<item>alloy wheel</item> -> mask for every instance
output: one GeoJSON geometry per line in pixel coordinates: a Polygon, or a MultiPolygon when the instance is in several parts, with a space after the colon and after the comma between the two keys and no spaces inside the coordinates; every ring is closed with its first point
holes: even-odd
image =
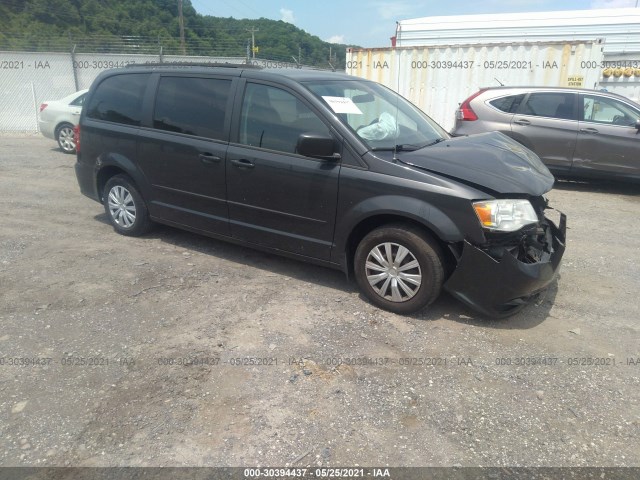
{"type": "Polygon", "coordinates": [[[418,291],[422,283],[422,272],[418,261],[412,252],[400,244],[388,242],[376,245],[368,254],[365,265],[366,277],[372,289],[381,297],[393,302],[404,302],[413,298],[418,291]]]}
{"type": "Polygon", "coordinates": [[[120,185],[115,185],[110,189],[108,196],[108,206],[110,214],[114,221],[122,228],[131,228],[135,222],[136,218],[136,207],[131,193],[124,187],[120,185]]]}
{"type": "Polygon", "coordinates": [[[58,141],[59,145],[64,152],[70,153],[75,151],[76,147],[74,139],[74,135],[73,128],[68,126],[60,128],[58,135],[58,141]]]}

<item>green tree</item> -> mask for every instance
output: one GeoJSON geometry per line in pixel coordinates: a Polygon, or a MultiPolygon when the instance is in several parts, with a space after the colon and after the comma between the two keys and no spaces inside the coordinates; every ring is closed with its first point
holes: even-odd
{"type": "MultiPolygon", "coordinates": [[[[114,51],[139,48],[146,43],[151,48],[156,48],[159,41],[163,46],[166,54],[180,53],[178,10],[177,0],[27,0],[23,3],[13,0],[0,0],[0,49],[23,49],[39,51],[54,50],[65,50],[69,48],[69,35],[82,51],[114,51]],[[141,37],[136,41],[124,41],[123,37],[141,37]]],[[[251,35],[247,30],[253,28],[259,29],[255,36],[260,58],[290,62],[301,55],[303,64],[328,68],[330,48],[337,58],[336,67],[343,69],[346,45],[332,45],[288,23],[263,18],[256,20],[225,18],[200,15],[195,10],[190,0],[183,0],[183,12],[187,53],[195,55],[228,56],[244,56],[251,35]]]]}

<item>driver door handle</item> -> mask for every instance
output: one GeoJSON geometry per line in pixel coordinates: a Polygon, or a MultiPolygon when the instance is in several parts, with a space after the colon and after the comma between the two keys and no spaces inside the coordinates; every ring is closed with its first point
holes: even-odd
{"type": "Polygon", "coordinates": [[[199,158],[203,164],[209,165],[220,162],[222,158],[209,153],[201,153],[200,155],[199,153],[199,158]]]}
{"type": "Polygon", "coordinates": [[[593,128],[582,128],[584,129],[580,129],[581,134],[582,133],[589,134],[597,134],[599,133],[597,129],[593,128]]]}
{"type": "Polygon", "coordinates": [[[525,126],[527,126],[531,124],[530,121],[529,121],[525,119],[519,119],[512,122],[518,125],[525,126]]]}

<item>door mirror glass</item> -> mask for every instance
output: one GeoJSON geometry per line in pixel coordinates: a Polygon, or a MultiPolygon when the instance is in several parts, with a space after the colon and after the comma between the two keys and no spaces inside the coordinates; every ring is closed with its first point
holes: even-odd
{"type": "Polygon", "coordinates": [[[334,153],[334,141],[332,137],[316,133],[303,133],[298,138],[296,149],[296,153],[309,157],[328,158],[335,158],[334,153]]]}

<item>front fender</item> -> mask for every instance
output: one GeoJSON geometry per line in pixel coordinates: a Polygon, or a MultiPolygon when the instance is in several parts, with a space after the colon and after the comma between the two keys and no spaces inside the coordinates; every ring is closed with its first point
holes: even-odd
{"type": "Polygon", "coordinates": [[[334,253],[332,260],[346,266],[345,256],[352,233],[356,232],[362,225],[376,217],[387,218],[397,222],[406,219],[422,225],[433,233],[436,237],[445,242],[458,242],[464,240],[464,235],[450,217],[440,209],[429,203],[419,199],[397,195],[382,195],[366,199],[356,204],[341,215],[336,224],[335,244],[334,253]]]}

